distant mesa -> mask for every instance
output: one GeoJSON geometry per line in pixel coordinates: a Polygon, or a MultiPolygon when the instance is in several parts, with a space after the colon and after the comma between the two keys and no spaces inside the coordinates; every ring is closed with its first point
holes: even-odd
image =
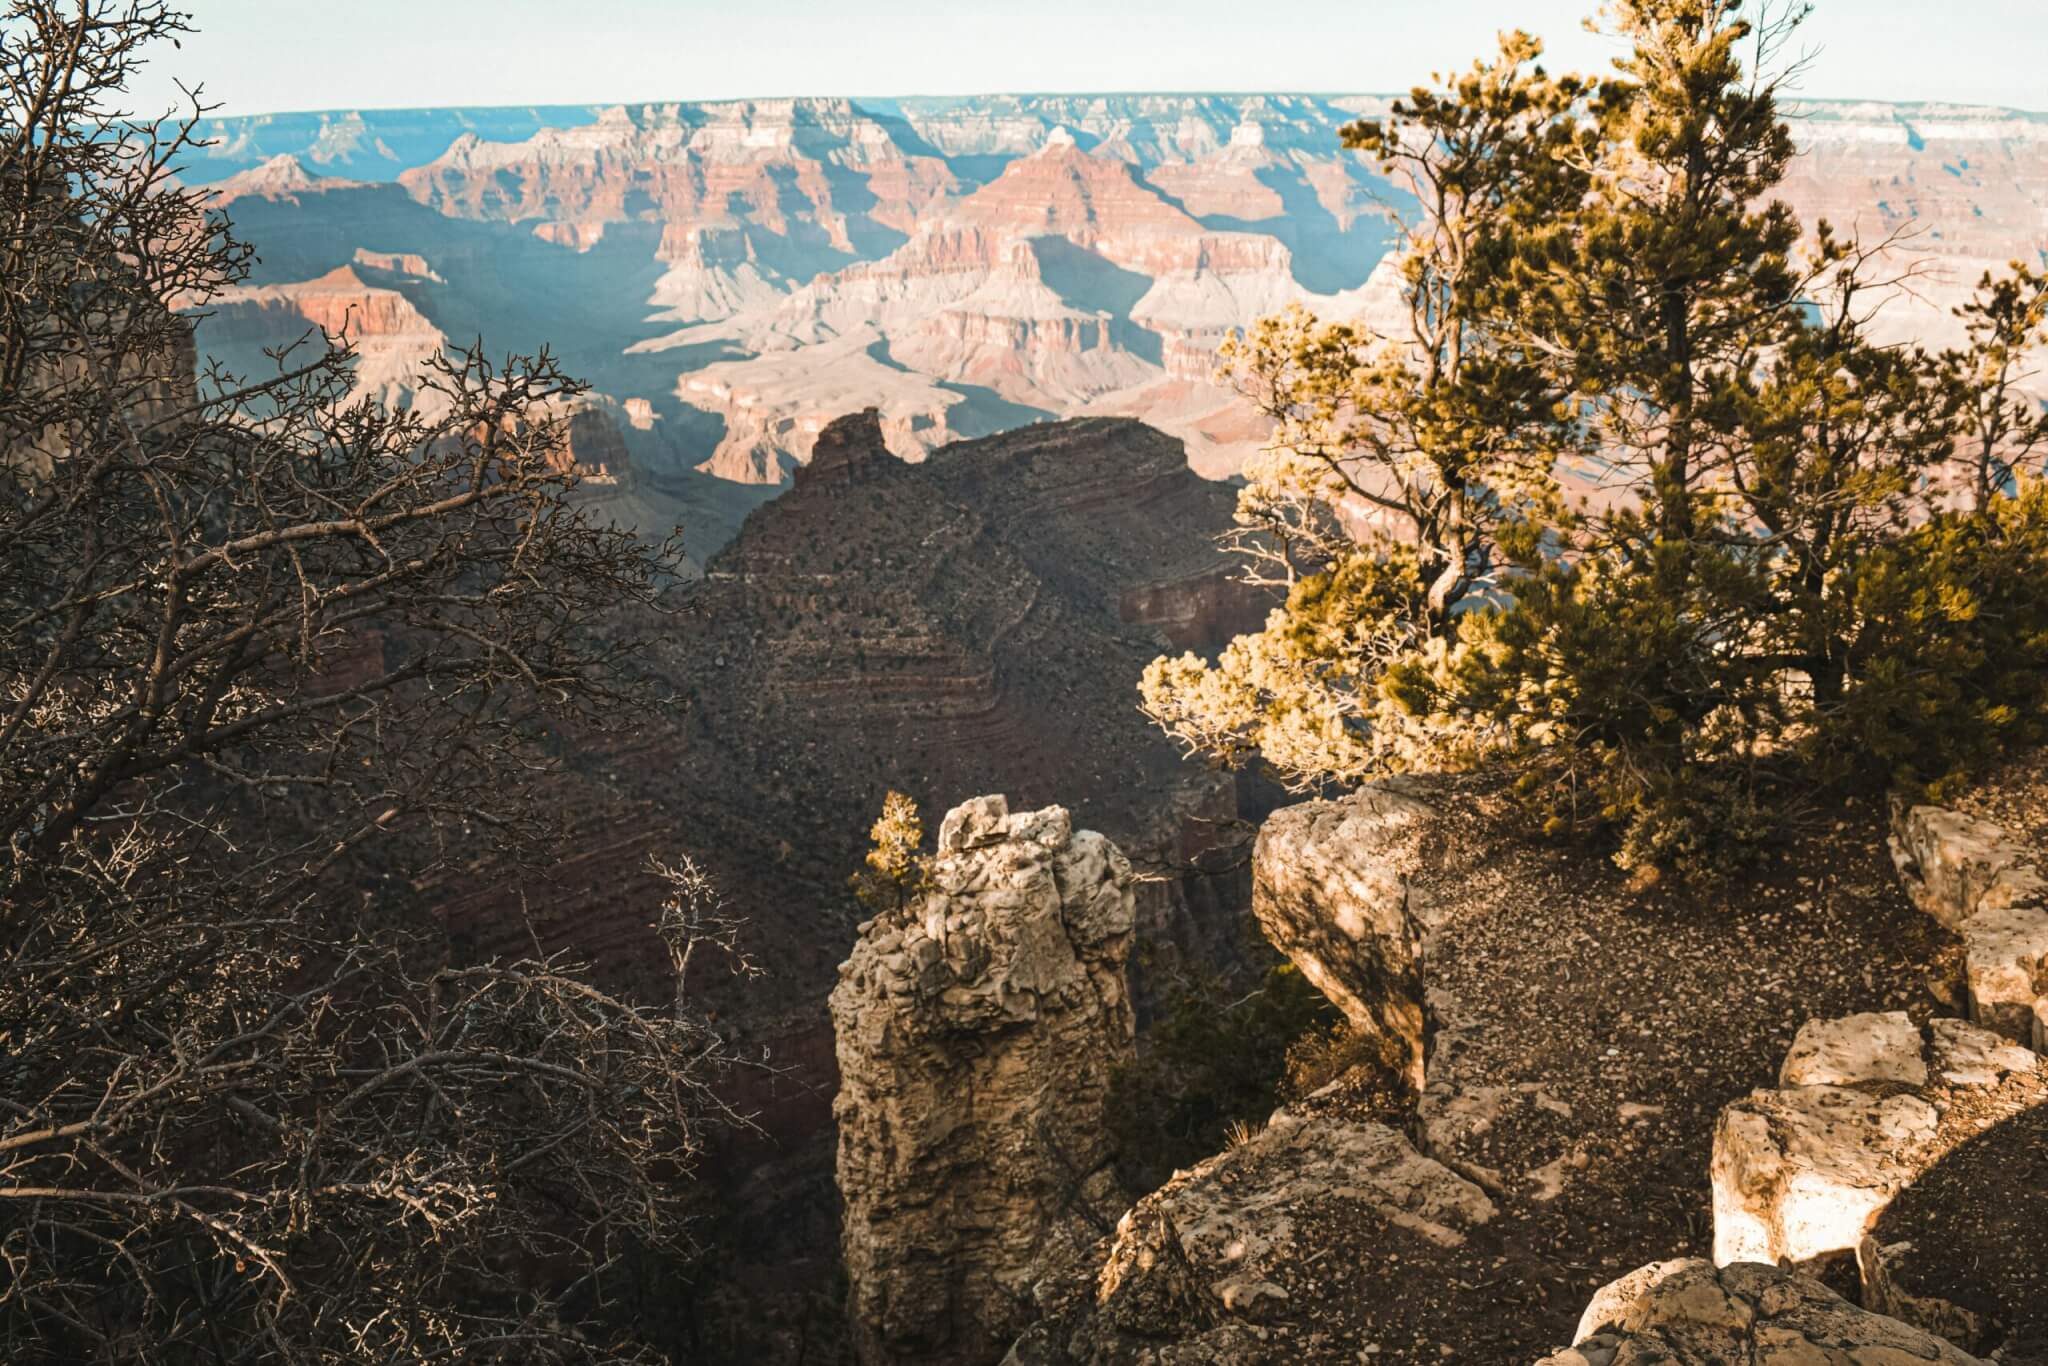
{"type": "Polygon", "coordinates": [[[242,197],[284,198],[308,192],[347,186],[354,182],[315,176],[294,155],[280,154],[224,180],[213,187],[219,201],[225,203],[242,197]]]}
{"type": "MultiPolygon", "coordinates": [[[[547,343],[602,396],[645,396],[650,412],[621,423],[647,450],[649,476],[692,491],[706,551],[807,459],[828,421],[875,407],[886,447],[902,458],[1053,417],[1135,416],[1179,438],[1201,475],[1232,476],[1266,441],[1271,424],[1215,373],[1216,345],[1232,331],[1296,302],[1383,333],[1405,326],[1392,220],[1410,197],[1341,141],[1343,126],[1389,108],[1383,96],[1073,94],[859,101],[805,98],[488,110],[356,111],[208,121],[191,181],[210,182],[262,259],[252,286],[328,297],[359,288],[365,336],[484,338],[490,350],[528,353],[547,343]],[[359,279],[309,288],[344,265],[359,279]],[[401,294],[417,322],[374,291],[401,294]]],[[[1874,327],[1881,340],[1943,346],[1957,339],[1953,310],[1984,271],[2044,249],[2048,116],[1956,106],[1814,103],[1790,109],[1801,148],[1783,189],[1798,214],[1872,237],[1908,234],[1916,287],[1885,305],[1874,327]]],[[[404,397],[396,375],[370,374],[370,388],[404,397]]]]}
{"type": "Polygon", "coordinates": [[[373,270],[433,283],[445,283],[442,277],[433,270],[423,255],[409,252],[382,252],[358,247],[352,257],[354,264],[373,270]]]}

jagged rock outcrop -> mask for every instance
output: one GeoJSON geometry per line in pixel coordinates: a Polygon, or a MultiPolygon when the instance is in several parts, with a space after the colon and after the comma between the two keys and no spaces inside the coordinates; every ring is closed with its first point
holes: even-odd
{"type": "Polygon", "coordinates": [[[1895,862],[1914,904],[1963,937],[1966,983],[1971,1018],[2009,1038],[2048,1049],[2048,881],[2042,870],[2042,854],[1994,823],[1940,807],[1920,805],[1901,808],[1895,813],[1892,846],[1895,862]]]}
{"type": "Polygon", "coordinates": [[[275,156],[217,182],[211,189],[216,205],[224,206],[242,198],[292,199],[300,195],[321,190],[351,187],[359,182],[319,177],[309,172],[297,157],[285,154],[275,156]]]}
{"type": "Polygon", "coordinates": [[[1218,1366],[1286,1358],[1260,1324],[1277,1312],[1316,1318],[1317,1255],[1339,1245],[1354,1246],[1375,1264],[1376,1275],[1431,1275],[1434,1261],[1462,1250],[1471,1232],[1494,1218],[1494,1205],[1481,1189],[1420,1154],[1400,1132],[1375,1121],[1327,1112],[1308,1104],[1278,1111],[1258,1134],[1174,1178],[1127,1213],[1107,1242],[1050,1270],[1033,1291],[1046,1316],[1017,1342],[1005,1366],[1218,1366]]]}
{"type": "Polygon", "coordinates": [[[1946,1341],[1898,1321],[1853,1306],[1816,1281],[1777,1267],[1746,1263],[1718,1268],[1705,1260],[1677,1260],[1644,1267],[1599,1291],[1583,1317],[1575,1346],[1544,1358],[1538,1366],[1905,1366],[1918,1362],[1968,1366],[1979,1361],[1946,1341]]]}
{"type": "Polygon", "coordinates": [[[1253,910],[1268,939],[1344,1013],[1354,1028],[1384,1039],[1389,1064],[1420,1092],[1430,1029],[1424,994],[1422,947],[1426,925],[1411,902],[1411,882],[1440,837],[1438,815],[1426,784],[1391,779],[1335,801],[1305,803],[1277,812],[1262,828],[1255,853],[1253,910]]]}
{"type": "Polygon", "coordinates": [[[409,279],[439,284],[447,283],[435,270],[424,256],[413,252],[383,252],[357,247],[352,258],[353,264],[371,270],[409,279]]]}
{"type": "Polygon", "coordinates": [[[794,481],[804,491],[830,486],[848,486],[859,481],[889,457],[879,409],[870,408],[832,422],[818,436],[813,448],[811,461],[797,470],[794,481]]]}
{"type": "Polygon", "coordinates": [[[1178,580],[1140,585],[1122,593],[1118,613],[1124,621],[1151,626],[1163,632],[1173,650],[1195,649],[1224,637],[1232,624],[1256,621],[1271,605],[1270,589],[1245,582],[1234,565],[1224,564],[1178,580]]]}
{"type": "Polygon", "coordinates": [[[398,179],[414,198],[445,215],[565,228],[565,244],[588,248],[609,224],[641,220],[672,223],[721,221],[737,209],[798,262],[818,268],[899,238],[925,207],[954,189],[953,175],[942,160],[912,152],[916,138],[898,119],[878,118],[842,99],[783,99],[609,108],[582,126],[540,129],[522,142],[497,142],[464,132],[435,161],[402,172],[398,179]]]}
{"type": "MultiPolygon", "coordinates": [[[[1934,1294],[1914,1290],[1914,1250],[1901,1236],[1880,1231],[1892,1205],[1965,1146],[1982,1141],[2048,1098],[2048,1061],[1964,1020],[1934,1019],[1923,1036],[1903,1012],[1809,1021],[1787,1055],[1779,1089],[1757,1092],[1725,1108],[1716,1131],[1712,1167],[1715,1262],[1761,1262],[1809,1265],[1855,1256],[1864,1281],[1864,1302],[1976,1347],[1996,1335],[1991,1316],[1970,1312],[1934,1294]]],[[[1988,1203],[2005,1198],[1993,1189],[1975,1196],[1988,1203]]]]}
{"type": "Polygon", "coordinates": [[[1135,923],[1131,868],[1102,835],[1074,829],[1064,808],[1011,814],[1000,796],[977,798],[950,811],[941,826],[930,891],[866,924],[830,998],[842,1084],[835,1106],[850,1316],[862,1363],[951,1363],[986,1366],[1017,1336],[1034,1262],[1066,1226],[1116,1204],[1104,1112],[1111,1073],[1133,1053],[1134,1019],[1125,972],[1135,923]]]}
{"type": "Polygon", "coordinates": [[[787,290],[787,283],[760,255],[747,228],[736,222],[684,222],[665,222],[657,257],[669,267],[655,284],[649,303],[662,309],[662,319],[679,322],[714,321],[769,304],[787,290]]]}
{"type": "MultiPolygon", "coordinates": [[[[605,740],[618,750],[601,768],[665,813],[654,827],[682,830],[723,883],[744,899],[758,951],[776,955],[776,981],[748,991],[752,1009],[771,995],[821,1002],[847,941],[786,910],[838,897],[861,856],[861,835],[891,787],[912,794],[931,816],[977,792],[1004,789],[1019,806],[1062,802],[1141,862],[1184,862],[1223,837],[1238,814],[1232,777],[1192,767],[1132,706],[1132,681],[1165,644],[1147,613],[1129,619],[1119,610],[1130,587],[1189,581],[1215,564],[1209,536],[1231,524],[1231,493],[1188,472],[1179,443],[1128,421],[1049,424],[943,450],[909,465],[876,443],[876,423],[858,415],[824,425],[825,467],[753,514],[737,540],[709,562],[683,613],[655,630],[657,666],[687,704],[670,732],[663,717],[642,717],[605,740]],[[858,469],[857,483],[840,484],[832,468],[858,469]]],[[[1192,648],[1208,648],[1263,617],[1264,603],[1206,600],[1192,648]]],[[[1173,882],[1147,882],[1138,895],[1150,931],[1182,916],[1173,882]]],[[[631,903],[614,890],[576,913],[588,932],[631,903]]],[[[1178,613],[1165,591],[1149,603],[1158,616],[1178,613]]],[[[611,852],[605,866],[628,869],[639,860],[611,852]]],[[[1240,888],[1215,920],[1241,913],[1240,888]]],[[[609,838],[646,829],[634,819],[609,838]]]]}

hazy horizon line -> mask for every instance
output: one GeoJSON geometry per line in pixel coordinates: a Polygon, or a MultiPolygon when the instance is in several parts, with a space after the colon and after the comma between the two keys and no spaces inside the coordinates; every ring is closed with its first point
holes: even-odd
{"type": "MultiPolygon", "coordinates": [[[[730,96],[587,100],[561,100],[442,104],[356,104],[309,108],[282,108],[245,113],[206,112],[199,117],[205,123],[291,116],[517,110],[576,109],[600,110],[656,106],[705,106],[812,100],[842,100],[857,105],[865,101],[932,101],[1007,98],[1127,98],[1131,97],[1230,98],[1281,96],[1328,100],[1351,98],[1394,99],[1426,86],[1398,90],[1318,89],[1279,87],[1120,89],[1090,87],[1071,89],[996,89],[956,93],[915,92],[898,94],[791,93],[730,96]]],[[[1947,99],[1902,99],[1879,96],[1789,95],[1781,103],[1781,109],[1810,105],[1874,105],[1965,110],[1985,110],[2048,119],[2048,106],[2037,108],[1996,102],[1947,99]]]]}

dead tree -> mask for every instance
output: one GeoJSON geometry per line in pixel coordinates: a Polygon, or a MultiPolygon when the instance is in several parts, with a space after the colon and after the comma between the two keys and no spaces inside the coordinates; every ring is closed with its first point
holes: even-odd
{"type": "Polygon", "coordinates": [[[427,891],[519,857],[545,863],[545,783],[560,736],[631,705],[630,642],[603,628],[615,608],[656,603],[678,552],[586,520],[563,460],[559,400],[577,392],[544,352],[491,365],[478,352],[437,358],[419,384],[434,397],[403,413],[352,400],[348,346],[316,333],[261,375],[195,374],[189,314],[245,275],[249,252],[172,171],[201,114],[141,122],[114,107],[144,48],[181,32],[182,18],[152,0],[13,0],[0,19],[0,1339],[11,1362],[611,1361],[653,1356],[614,1306],[628,1270],[690,1253],[688,1169],[722,1113],[713,1088],[727,1049],[689,1010],[608,995],[559,955],[471,963],[452,956],[427,891]]]}

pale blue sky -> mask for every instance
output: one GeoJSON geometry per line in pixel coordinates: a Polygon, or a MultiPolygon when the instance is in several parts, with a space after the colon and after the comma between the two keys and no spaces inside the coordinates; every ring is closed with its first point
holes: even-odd
{"type": "MultiPolygon", "coordinates": [[[[149,104],[168,98],[170,75],[202,80],[224,115],[328,108],[603,102],[778,95],[894,95],[1076,90],[1371,91],[1402,89],[1479,54],[1499,28],[1520,25],[1546,38],[1561,67],[1603,65],[1606,48],[1579,28],[1598,0],[977,0],[183,0],[201,30],[180,51],[163,53],[136,94],[149,104]]],[[[1818,0],[1803,41],[1818,54],[1803,89],[1811,97],[1962,100],[2048,110],[2048,0],[1818,0]]]]}

